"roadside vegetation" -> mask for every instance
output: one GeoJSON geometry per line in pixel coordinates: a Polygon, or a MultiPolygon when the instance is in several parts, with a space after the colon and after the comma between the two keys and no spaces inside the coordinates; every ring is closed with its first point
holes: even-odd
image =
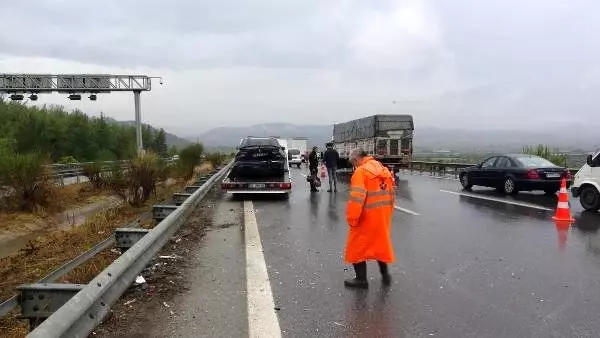
{"type": "MultiPolygon", "coordinates": [[[[552,162],[561,167],[578,168],[584,164],[586,155],[580,152],[573,154],[554,151],[546,145],[540,145],[530,146],[525,146],[521,149],[521,153],[539,156],[552,162]]],[[[478,163],[491,156],[497,155],[502,152],[468,153],[450,152],[452,153],[429,153],[423,154],[415,153],[412,158],[416,161],[438,162],[442,163],[460,163],[471,164],[478,163]]]]}
{"type": "Polygon", "coordinates": [[[559,166],[567,167],[567,157],[565,154],[555,153],[550,150],[547,146],[541,144],[536,146],[529,146],[523,147],[523,153],[538,156],[544,158],[553,163],[559,166]]]}
{"type": "MultiPolygon", "coordinates": [[[[0,144],[10,144],[14,151],[21,154],[35,151],[48,155],[48,160],[54,163],[64,163],[120,160],[133,158],[136,154],[136,145],[135,130],[133,126],[117,122],[103,116],[97,117],[90,117],[80,111],[67,112],[60,106],[29,107],[21,103],[0,101],[0,144]]],[[[166,132],[162,130],[156,130],[145,124],[142,129],[144,148],[164,157],[174,153],[174,149],[169,150],[166,141],[166,132]]]]}
{"type": "MultiPolygon", "coordinates": [[[[138,206],[134,206],[124,203],[99,212],[90,217],[81,225],[55,231],[31,241],[27,246],[14,255],[0,259],[0,300],[4,300],[11,296],[15,293],[15,287],[21,284],[35,282],[58,267],[111,235],[115,228],[122,227],[134,221],[144,212],[148,211],[153,204],[159,203],[168,198],[174,193],[182,190],[188,182],[181,180],[173,182],[163,181],[157,184],[155,191],[145,202],[138,206]]],[[[58,282],[79,283],[86,283],[100,272],[118,257],[118,253],[109,249],[104,251],[91,260],[60,279],[58,282]]],[[[0,331],[8,337],[24,337],[27,332],[27,322],[17,318],[18,311],[14,309],[12,313],[0,319],[0,331]]],[[[148,220],[138,225],[144,228],[150,228],[153,224],[152,220],[148,220]]],[[[207,164],[198,168],[199,173],[211,170],[211,165],[207,164]]]]}

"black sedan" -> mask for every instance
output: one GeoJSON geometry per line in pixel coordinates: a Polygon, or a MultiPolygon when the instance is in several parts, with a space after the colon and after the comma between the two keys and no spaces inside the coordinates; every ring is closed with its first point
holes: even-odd
{"type": "Polygon", "coordinates": [[[513,155],[504,155],[489,157],[476,166],[464,168],[459,171],[460,181],[464,189],[469,189],[473,186],[482,186],[495,188],[499,191],[508,194],[515,194],[521,191],[530,191],[539,190],[543,191],[547,194],[555,194],[560,188],[562,178],[566,178],[568,187],[571,182],[571,174],[568,169],[560,167],[545,159],[537,156],[522,154],[515,154],[513,155]]]}

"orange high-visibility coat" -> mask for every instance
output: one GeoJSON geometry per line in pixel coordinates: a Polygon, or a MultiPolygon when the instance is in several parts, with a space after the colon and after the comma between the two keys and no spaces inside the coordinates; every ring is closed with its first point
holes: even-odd
{"type": "Polygon", "coordinates": [[[350,195],[347,204],[347,211],[346,216],[349,228],[345,253],[345,262],[350,263],[357,263],[367,260],[378,260],[389,264],[395,260],[391,238],[391,219],[394,208],[395,193],[393,176],[390,171],[379,162],[370,157],[365,157],[352,176],[350,186],[350,195]]]}

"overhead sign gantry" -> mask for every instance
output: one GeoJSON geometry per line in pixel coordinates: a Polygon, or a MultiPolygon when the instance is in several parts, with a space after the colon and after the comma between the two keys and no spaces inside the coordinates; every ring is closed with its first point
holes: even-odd
{"type": "Polygon", "coordinates": [[[19,101],[24,99],[26,94],[31,101],[37,101],[39,93],[67,93],[70,100],[81,100],[81,95],[89,93],[89,99],[93,101],[97,100],[97,94],[124,91],[134,92],[134,98],[136,130],[136,141],[139,155],[143,153],[141,126],[140,95],[141,91],[151,91],[151,78],[159,78],[162,85],[162,78],[158,77],[150,77],[146,75],[119,75],[97,74],[61,74],[57,75],[45,74],[0,74],[0,94],[4,93],[8,94],[10,99],[19,101]]]}

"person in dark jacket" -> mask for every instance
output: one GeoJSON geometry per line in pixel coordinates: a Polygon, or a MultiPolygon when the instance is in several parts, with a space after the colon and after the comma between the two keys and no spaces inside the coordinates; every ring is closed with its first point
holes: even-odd
{"type": "Polygon", "coordinates": [[[329,187],[328,192],[332,192],[332,181],[333,183],[333,188],[337,193],[337,168],[339,157],[339,153],[334,148],[332,143],[326,143],[326,150],[323,155],[323,161],[327,169],[328,178],[329,182],[329,187]]]}
{"type": "Polygon", "coordinates": [[[318,191],[314,183],[316,179],[318,179],[317,175],[318,171],[318,161],[317,150],[317,146],[313,147],[312,152],[310,153],[308,158],[310,175],[309,179],[311,190],[311,191],[315,192],[318,191]]]}

